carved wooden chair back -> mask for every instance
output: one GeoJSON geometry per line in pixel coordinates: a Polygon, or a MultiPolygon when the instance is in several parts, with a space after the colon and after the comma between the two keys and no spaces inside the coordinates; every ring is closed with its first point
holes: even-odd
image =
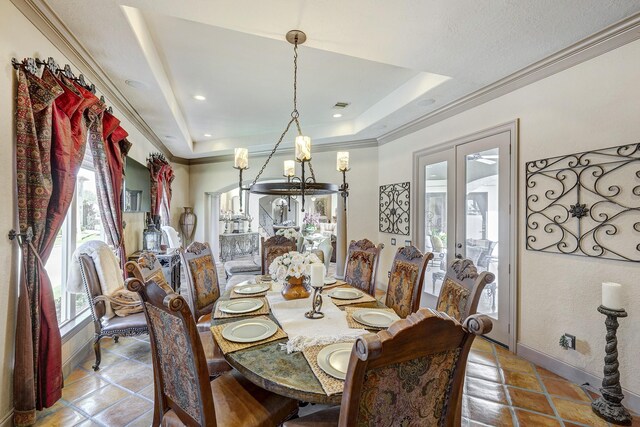
{"type": "Polygon", "coordinates": [[[127,288],[138,293],[143,303],[144,313],[148,322],[154,375],[154,426],[160,425],[164,414],[171,408],[184,424],[192,426],[216,426],[215,412],[206,359],[196,326],[186,300],[169,289],[162,287],[152,279],[145,283],[137,278],[128,278],[127,288]]]}
{"type": "Polygon", "coordinates": [[[268,274],[269,267],[275,258],[289,252],[297,250],[297,242],[280,235],[275,235],[266,240],[262,236],[261,241],[261,246],[262,274],[268,274]]]}
{"type": "Polygon", "coordinates": [[[421,292],[423,287],[424,277],[427,265],[434,255],[430,252],[423,254],[416,246],[406,246],[398,249],[393,263],[389,279],[385,305],[393,309],[402,318],[406,317],[411,313],[415,312],[419,309],[421,292]]]}
{"type": "Polygon", "coordinates": [[[186,290],[185,295],[187,301],[196,321],[203,315],[211,313],[215,303],[221,295],[215,261],[208,243],[193,242],[185,249],[178,249],[186,278],[186,290]]]}
{"type": "Polygon", "coordinates": [[[375,285],[380,253],[384,246],[383,244],[376,245],[366,238],[358,241],[351,241],[348,250],[345,264],[344,281],[349,284],[375,297],[375,285]]]}
{"type": "Polygon", "coordinates": [[[397,425],[400,419],[408,425],[449,426],[461,426],[462,394],[467,358],[474,336],[489,332],[492,326],[490,318],[481,315],[470,317],[463,325],[445,314],[429,309],[421,309],[405,318],[392,324],[389,329],[375,334],[368,334],[357,339],[351,354],[341,406],[339,426],[366,425],[397,425]]]}
{"type": "Polygon", "coordinates": [[[162,267],[156,256],[151,252],[143,252],[140,256],[137,261],[128,261],[125,265],[125,270],[127,274],[127,277],[135,277],[145,283],[151,280],[156,281],[160,286],[165,287],[170,290],[171,288],[168,283],[162,269],[162,267]]]}
{"type": "Polygon", "coordinates": [[[476,313],[479,300],[483,290],[486,285],[492,283],[495,279],[495,274],[487,272],[478,273],[473,261],[469,259],[455,259],[451,264],[446,272],[436,306],[437,310],[448,314],[459,321],[462,321],[469,316],[476,313]]]}

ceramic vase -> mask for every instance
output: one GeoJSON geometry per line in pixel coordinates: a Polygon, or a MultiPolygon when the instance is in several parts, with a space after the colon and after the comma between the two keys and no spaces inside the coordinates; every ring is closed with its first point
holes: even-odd
{"type": "Polygon", "coordinates": [[[281,291],[283,298],[287,300],[300,299],[309,297],[310,293],[306,286],[304,284],[304,277],[297,278],[295,277],[290,277],[284,284],[281,291]]]}
{"type": "Polygon", "coordinates": [[[185,246],[192,241],[193,235],[195,230],[197,218],[194,212],[192,207],[184,207],[184,211],[180,217],[179,223],[182,234],[185,241],[185,246]]]}

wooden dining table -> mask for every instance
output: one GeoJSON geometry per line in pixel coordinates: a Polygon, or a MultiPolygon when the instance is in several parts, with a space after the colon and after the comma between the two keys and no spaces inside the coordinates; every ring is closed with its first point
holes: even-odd
{"type": "MultiPolygon", "coordinates": [[[[287,338],[274,341],[225,354],[225,358],[230,365],[244,375],[248,380],[261,387],[277,394],[305,402],[323,404],[341,404],[342,394],[327,395],[312,370],[302,352],[287,353],[280,345],[287,342],[287,338]]],[[[250,318],[251,316],[237,317],[211,320],[211,326],[224,324],[250,318]]],[[[384,304],[376,300],[376,301],[347,305],[351,307],[374,308],[385,308],[384,304]]],[[[218,302],[230,299],[232,289],[227,289],[225,293],[219,298],[218,302]]],[[[270,311],[269,317],[277,324],[277,320],[270,311]]],[[[346,306],[339,306],[342,311],[346,306]]],[[[325,295],[324,298],[331,298],[325,295]]]]}

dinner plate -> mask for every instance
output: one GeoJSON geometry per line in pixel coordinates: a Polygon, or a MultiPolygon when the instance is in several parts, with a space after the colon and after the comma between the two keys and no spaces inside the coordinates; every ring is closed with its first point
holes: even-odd
{"type": "Polygon", "coordinates": [[[358,322],[368,326],[379,328],[388,328],[394,321],[401,319],[397,314],[389,312],[389,311],[373,309],[364,309],[353,312],[352,317],[358,322]]]}
{"type": "Polygon", "coordinates": [[[271,283],[273,280],[271,276],[272,275],[258,275],[260,276],[256,276],[256,282],[271,283]]]}
{"type": "Polygon", "coordinates": [[[265,283],[259,282],[261,283],[250,283],[243,285],[238,285],[234,288],[234,292],[241,294],[254,294],[264,292],[270,288],[270,283],[265,283]]]}
{"type": "Polygon", "coordinates": [[[324,285],[331,285],[337,283],[337,281],[335,277],[326,277],[324,280],[324,285]]]}
{"type": "Polygon", "coordinates": [[[266,339],[274,335],[278,329],[277,325],[272,321],[268,319],[248,319],[228,324],[221,333],[224,338],[230,341],[244,343],[254,342],[266,339]]]}
{"type": "Polygon", "coordinates": [[[343,380],[345,379],[350,357],[354,343],[337,343],[326,346],[318,353],[317,362],[321,369],[328,374],[336,378],[343,380]]]}
{"type": "Polygon", "coordinates": [[[219,306],[220,311],[232,314],[247,313],[258,310],[263,307],[264,303],[263,301],[258,299],[252,298],[244,298],[232,300],[222,301],[219,306]]]}
{"type": "Polygon", "coordinates": [[[357,289],[349,288],[337,288],[328,293],[330,297],[338,299],[349,300],[357,299],[362,297],[363,293],[357,289]]]}

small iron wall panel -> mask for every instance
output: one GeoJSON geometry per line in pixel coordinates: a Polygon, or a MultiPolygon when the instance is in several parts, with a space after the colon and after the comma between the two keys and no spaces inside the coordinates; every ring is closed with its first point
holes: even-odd
{"type": "Polygon", "coordinates": [[[635,262],[640,262],[640,144],[631,144],[539,160],[526,163],[526,246],[527,250],[577,255],[635,262]]]}
{"type": "Polygon", "coordinates": [[[379,231],[392,234],[405,235],[409,235],[410,211],[410,182],[405,182],[401,183],[380,186],[379,193],[379,231]]]}

